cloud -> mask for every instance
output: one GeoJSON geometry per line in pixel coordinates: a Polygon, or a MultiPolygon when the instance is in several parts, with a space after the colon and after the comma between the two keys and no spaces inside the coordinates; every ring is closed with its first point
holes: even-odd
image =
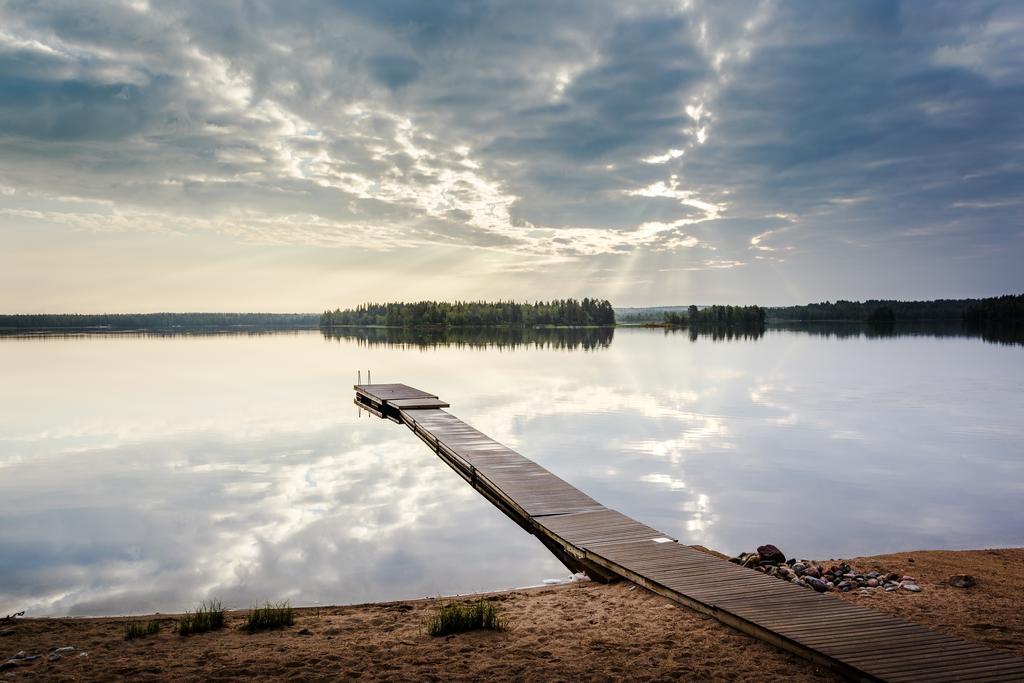
{"type": "Polygon", "coordinates": [[[415,81],[420,71],[418,63],[414,60],[406,57],[389,55],[383,55],[369,59],[369,69],[376,80],[392,89],[399,88],[415,81]]]}
{"type": "Polygon", "coordinates": [[[928,8],[887,3],[883,6],[805,11],[806,7],[786,6],[770,24],[770,31],[748,60],[735,65],[715,104],[716,117],[711,129],[712,142],[689,155],[690,184],[698,190],[717,185],[722,166],[732,170],[728,183],[735,199],[730,209],[737,212],[787,212],[804,216],[829,210],[856,217],[861,231],[883,234],[906,222],[933,224],[955,218],[944,210],[950,197],[1007,196],[1022,170],[1011,165],[1006,140],[1020,139],[1022,124],[1003,114],[1002,106],[1017,107],[1024,92],[987,78],[983,72],[948,66],[940,56],[945,44],[970,45],[988,32],[992,22],[1020,24],[1021,13],[1004,7],[988,13],[945,3],[928,8]],[[1005,171],[964,183],[964,175],[982,172],[1000,165],[1005,171]]]}
{"type": "Polygon", "coordinates": [[[698,264],[677,268],[665,268],[659,269],[659,272],[694,272],[710,270],[715,270],[732,269],[746,265],[744,261],[733,260],[707,259],[698,264]]]}
{"type": "Polygon", "coordinates": [[[769,238],[773,239],[784,233],[789,232],[792,228],[789,226],[767,230],[750,238],[750,249],[765,252],[774,252],[779,251],[792,250],[794,247],[790,245],[784,246],[773,245],[768,243],[769,238]]]}
{"type": "Polygon", "coordinates": [[[878,267],[873,248],[919,254],[919,238],[929,234],[931,255],[985,253],[1018,238],[1022,214],[1015,198],[1024,176],[1017,153],[1023,137],[1021,59],[1013,39],[1024,27],[1024,11],[1014,3],[858,3],[847,5],[752,2],[741,10],[712,3],[578,2],[551,4],[372,2],[327,6],[309,2],[211,6],[197,3],[8,3],[0,11],[0,180],[3,208],[87,229],[104,215],[56,216],[52,202],[67,194],[110,205],[117,226],[182,232],[205,230],[267,242],[339,247],[420,248],[436,245],[575,259],[628,254],[655,264],[659,253],[707,246],[724,262],[742,261],[746,252],[776,248],[763,242],[782,213],[799,230],[801,253],[824,259],[839,244],[862,244],[864,268],[878,267]]]}
{"type": "MultiPolygon", "coordinates": [[[[643,188],[626,191],[626,195],[653,198],[663,197],[678,200],[680,204],[698,209],[704,214],[700,220],[714,220],[726,209],[724,205],[711,203],[697,198],[694,192],[687,190],[680,190],[678,176],[673,174],[667,183],[659,181],[643,188]]],[[[695,220],[691,222],[699,222],[695,220]]]]}
{"type": "Polygon", "coordinates": [[[682,156],[685,152],[684,150],[672,148],[663,154],[646,157],[641,160],[645,163],[652,164],[663,164],[674,159],[677,159],[682,156]]]}

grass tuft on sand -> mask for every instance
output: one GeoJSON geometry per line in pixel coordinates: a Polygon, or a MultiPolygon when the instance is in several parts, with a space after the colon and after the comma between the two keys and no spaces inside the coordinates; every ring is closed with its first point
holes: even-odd
{"type": "Polygon", "coordinates": [[[427,622],[427,630],[430,635],[435,637],[481,629],[485,630],[504,631],[507,626],[505,620],[500,616],[498,606],[484,599],[470,602],[450,602],[440,605],[427,622]]]}
{"type": "Polygon", "coordinates": [[[181,619],[178,626],[178,634],[184,636],[211,631],[223,628],[226,615],[224,605],[218,600],[205,601],[193,612],[186,612],[181,619]]]}
{"type": "Polygon", "coordinates": [[[294,617],[292,608],[287,601],[276,604],[267,602],[263,607],[253,607],[249,614],[245,623],[242,628],[249,633],[253,633],[257,631],[283,628],[294,624],[294,617]]]}
{"type": "Polygon", "coordinates": [[[146,623],[139,621],[130,621],[125,624],[125,629],[124,640],[131,640],[157,634],[160,628],[160,620],[152,620],[146,623]]]}

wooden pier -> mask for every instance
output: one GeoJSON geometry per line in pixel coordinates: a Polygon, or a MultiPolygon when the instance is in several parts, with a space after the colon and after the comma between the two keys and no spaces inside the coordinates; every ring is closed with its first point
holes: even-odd
{"type": "Polygon", "coordinates": [[[400,384],[355,385],[356,404],[373,414],[406,425],[461,477],[526,531],[534,535],[572,571],[583,571],[596,580],[624,578],[757,638],[829,668],[855,681],[1024,681],[1024,659],[960,639],[756,572],[691,548],[661,532],[602,505],[531,460],[491,439],[444,410],[449,405],[434,395],[400,384]]]}

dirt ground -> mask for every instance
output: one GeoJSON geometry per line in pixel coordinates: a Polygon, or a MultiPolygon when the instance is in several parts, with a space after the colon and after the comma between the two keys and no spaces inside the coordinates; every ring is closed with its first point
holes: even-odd
{"type": "MultiPolygon", "coordinates": [[[[158,635],[132,641],[123,640],[125,618],[18,619],[14,624],[0,624],[0,664],[20,651],[39,659],[22,659],[1,674],[4,680],[92,681],[97,680],[227,680],[259,678],[279,680],[369,679],[401,681],[467,679],[598,680],[722,680],[803,682],[837,680],[828,672],[628,583],[603,585],[587,582],[488,595],[499,605],[510,627],[504,632],[476,632],[438,638],[427,636],[424,623],[439,601],[428,600],[296,610],[296,625],[283,630],[249,635],[239,629],[245,612],[230,613],[226,629],[182,638],[174,633],[175,615],[158,615],[163,625],[158,635]],[[68,648],[58,658],[50,661],[54,648],[68,648]]],[[[848,560],[857,567],[902,572],[916,577],[922,593],[876,591],[873,598],[854,593],[839,596],[952,634],[1024,655],[1021,591],[1024,587],[1024,549],[914,552],[848,560]],[[950,575],[967,573],[978,577],[978,585],[965,590],[944,584],[950,575]]]]}

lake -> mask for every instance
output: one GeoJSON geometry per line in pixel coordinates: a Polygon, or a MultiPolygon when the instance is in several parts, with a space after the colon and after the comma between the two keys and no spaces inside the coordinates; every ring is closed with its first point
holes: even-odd
{"type": "Polygon", "coordinates": [[[733,554],[772,542],[788,554],[822,559],[912,549],[1024,546],[1024,346],[922,330],[879,336],[849,328],[770,329],[762,335],[697,335],[653,329],[439,332],[423,335],[393,330],[204,335],[85,335],[0,338],[0,615],[24,609],[30,615],[97,615],[182,611],[211,596],[240,609],[265,600],[289,600],[295,605],[353,603],[522,587],[569,573],[536,541],[485,501],[405,428],[358,412],[352,401],[357,372],[371,370],[374,382],[402,382],[440,395],[457,416],[551,470],[603,503],[682,540],[733,554]]]}

